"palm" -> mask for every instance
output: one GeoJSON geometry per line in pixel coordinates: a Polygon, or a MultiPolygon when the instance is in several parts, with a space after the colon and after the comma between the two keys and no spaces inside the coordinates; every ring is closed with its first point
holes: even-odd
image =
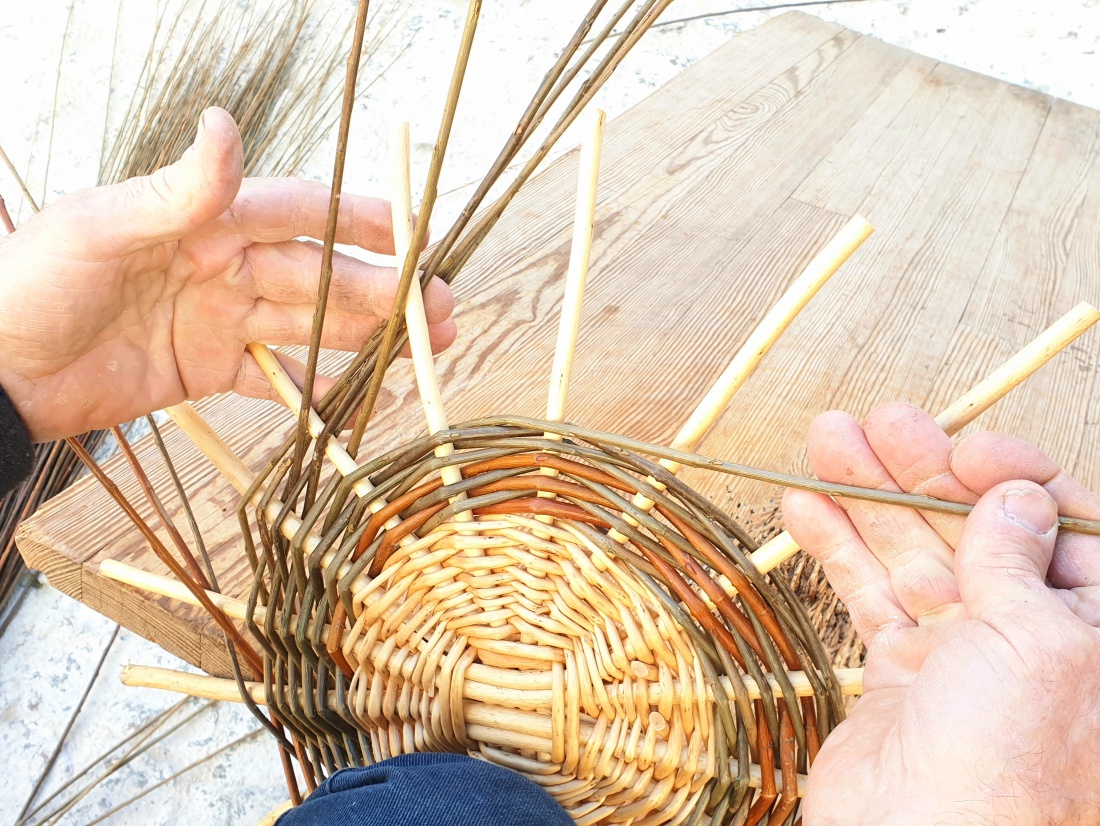
{"type": "Polygon", "coordinates": [[[873,413],[863,428],[841,413],[821,416],[810,432],[810,458],[818,475],[828,480],[921,493],[957,501],[980,502],[968,520],[791,492],[784,506],[794,538],[821,560],[868,648],[865,692],[849,719],[827,740],[812,770],[805,815],[807,826],[824,823],[878,823],[1064,822],[1096,808],[1100,769],[1092,739],[1100,720],[1100,606],[1094,586],[1100,578],[1100,539],[1072,534],[1037,536],[996,514],[1001,505],[1053,511],[1054,506],[1034,485],[1042,485],[1065,513],[1093,518],[1100,514],[1100,502],[1033,446],[994,434],[978,434],[954,447],[929,417],[907,406],[888,406],[873,413]],[[1004,495],[1009,488],[1037,493],[1004,495]]]}
{"type": "MultiPolygon", "coordinates": [[[[212,109],[203,117],[208,126],[183,160],[151,177],[65,197],[0,244],[0,380],[37,439],[54,438],[114,424],[171,404],[229,390],[270,398],[272,391],[244,347],[254,339],[284,346],[308,343],[321,264],[318,244],[295,239],[322,236],[327,212],[328,188],[292,179],[241,179],[240,138],[228,114],[212,109]]],[[[389,313],[396,287],[395,272],[337,254],[322,346],[356,351],[389,313]]],[[[337,240],[380,253],[393,253],[388,203],[346,195],[342,203],[337,240]]],[[[446,347],[454,337],[451,294],[441,282],[433,282],[425,297],[435,348],[446,347]]]]}

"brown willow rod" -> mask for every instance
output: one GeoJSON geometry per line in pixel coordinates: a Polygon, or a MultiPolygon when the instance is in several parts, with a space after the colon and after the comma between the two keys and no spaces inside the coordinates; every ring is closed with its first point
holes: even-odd
{"type": "MultiPolygon", "coordinates": [[[[326,230],[323,245],[322,260],[317,301],[314,314],[302,392],[304,400],[312,401],[320,344],[333,268],[332,262],[337,228],[350,126],[356,95],[356,85],[369,8],[371,0],[359,0],[351,51],[348,58],[341,114],[326,230]]],[[[308,424],[309,403],[304,403],[301,407],[294,451],[294,465],[291,470],[292,479],[296,477],[309,439],[308,424]]]]}
{"type": "MultiPolygon", "coordinates": [[[[188,523],[190,531],[204,566],[207,580],[211,586],[210,590],[216,593],[222,593],[217,577],[187,494],[155,420],[150,414],[145,417],[155,443],[169,474],[188,523]]],[[[288,749],[292,746],[286,739],[285,734],[281,726],[264,714],[251,698],[242,693],[247,708],[253,715],[279,742],[280,747],[288,749]]],[[[242,691],[245,681],[235,649],[228,635],[224,635],[227,652],[230,658],[234,677],[242,691]]]]}
{"type": "Polygon", "coordinates": [[[116,623],[114,629],[105,647],[79,700],[69,718],[51,754],[19,813],[16,817],[16,823],[22,821],[51,774],[63,747],[93,688],[97,682],[105,662],[117,639],[120,631],[120,626],[116,623]]]}
{"type": "MultiPolygon", "coordinates": [[[[560,76],[605,4],[605,0],[594,5],[541,85],[506,145],[451,229],[431,253],[421,279],[422,286],[426,287],[478,206],[545,115],[548,109],[596,50],[590,49],[562,82],[560,76]]],[[[393,361],[396,347],[403,343],[403,329],[398,318],[397,329],[390,332],[390,324],[366,344],[345,375],[350,383],[350,373],[370,367],[363,367],[373,354],[375,361],[370,378],[371,387],[359,410],[366,412],[364,422],[373,411],[385,372],[393,361]],[[384,359],[378,345],[382,336],[392,336],[394,343],[384,359]]],[[[458,270],[499,218],[507,204],[579,113],[585,96],[581,93],[571,104],[577,110],[564,116],[556,131],[539,150],[538,160],[525,166],[518,186],[514,186],[489,222],[479,224],[480,234],[457,263],[450,259],[451,266],[441,274],[445,281],[452,281],[458,270]]],[[[589,97],[605,82],[610,73],[633,47],[652,22],[653,17],[644,17],[658,0],[649,0],[628,27],[638,34],[617,44],[615,52],[597,68],[594,78],[585,86],[589,97]]],[[[349,385],[342,380],[330,392],[318,407],[324,409],[328,402],[346,391],[349,385]]],[[[632,2],[626,2],[600,34],[603,38],[629,8],[632,2]]],[[[325,434],[329,436],[334,428],[328,427],[325,434]]],[[[395,314],[401,305],[395,301],[395,314]]],[[[666,6],[672,0],[662,0],[666,6]]]]}
{"type": "MultiPolygon", "coordinates": [[[[185,698],[183,702],[158,715],[154,720],[114,747],[106,756],[140,735],[139,739],[124,753],[115,764],[105,768],[103,774],[93,778],[69,799],[52,811],[42,816],[35,822],[34,826],[43,826],[47,824],[55,824],[97,787],[131,763],[154,746],[163,741],[214,705],[218,701],[209,701],[202,704],[186,716],[172,724],[168,729],[158,734],[157,729],[168,721],[176,710],[192,698],[185,698]]],[[[93,763],[83,772],[56,791],[46,802],[51,801],[75,784],[75,781],[97,766],[93,763]]],[[[26,816],[25,820],[15,825],[21,826],[32,818],[39,811],[45,807],[45,803],[26,816]]]]}
{"type": "MultiPolygon", "coordinates": [[[[368,420],[372,414],[385,374],[377,365],[388,365],[401,324],[412,279],[416,276],[419,254],[427,235],[427,231],[438,194],[438,185],[480,15],[482,0],[470,0],[466,20],[431,161],[412,242],[402,266],[400,281],[390,317],[386,323],[376,366],[366,398],[361,406],[349,441],[348,452],[353,456],[357,455],[368,420]]],[[[308,404],[303,404],[300,422],[308,422],[308,404]]],[[[303,395],[303,399],[311,399],[309,395],[303,395]]]]}
{"type": "Polygon", "coordinates": [[[172,483],[184,512],[192,537],[203,563],[207,580],[211,585],[211,590],[220,593],[221,590],[191,504],[173,461],[161,434],[158,426],[152,415],[146,415],[145,420],[150,429],[155,444],[169,473],[172,483]]]}
{"type": "MultiPolygon", "coordinates": [[[[191,701],[192,697],[183,697],[175,704],[160,712],[96,757],[56,789],[34,809],[15,822],[13,826],[20,826],[73,786],[95,768],[107,761],[110,756],[134,740],[139,740],[136,747],[140,747],[165,720],[191,701]]],[[[50,812],[49,817],[54,816],[50,812]]]]}
{"type": "Polygon", "coordinates": [[[263,674],[263,663],[257,653],[241,635],[237,628],[213,602],[207,594],[188,574],[186,570],[167,549],[141,516],[78,440],[69,436],[66,441],[79,458],[126,514],[146,539],[157,556],[188,589],[233,641],[238,650],[258,675],[263,674]]]}
{"type": "MultiPolygon", "coordinates": [[[[497,161],[463,211],[471,215],[536,125],[534,120],[548,94],[559,95],[561,90],[554,91],[553,87],[584,36],[589,31],[604,3],[599,1],[591,10],[565,51],[549,73],[497,161]]],[[[373,371],[386,370],[395,357],[392,352],[387,362],[379,359],[379,344],[384,331],[377,331],[354,358],[342,377],[316,406],[318,413],[328,421],[330,406],[344,399],[341,409],[349,413],[355,406],[349,396],[357,398],[367,380],[374,381],[373,371]]],[[[452,228],[443,241],[436,245],[430,256],[421,279],[422,286],[426,286],[450,249],[450,242],[458,233],[452,228]]],[[[643,28],[637,35],[618,47],[611,70],[622,60],[644,32],[643,28]]],[[[449,284],[457,274],[460,265],[454,265],[441,275],[449,284]]],[[[550,138],[542,148],[543,158],[559,136],[550,138]]],[[[632,32],[646,21],[636,17],[629,26],[632,32]]],[[[606,79],[606,73],[588,93],[593,94],[606,79]]],[[[397,346],[404,342],[401,330],[395,333],[397,346]]],[[[629,2],[616,13],[616,20],[629,8],[629,2]]],[[[287,441],[295,446],[300,432],[287,441]]],[[[655,0],[650,1],[641,11],[651,9],[655,0]]],[[[524,172],[524,180],[533,172],[533,167],[524,172]]],[[[299,465],[302,457],[296,456],[295,466],[299,465]]],[[[493,224],[499,217],[499,212],[493,219],[493,224]]],[[[484,231],[491,229],[491,223],[484,231]]]]}
{"type": "Polygon", "coordinates": [[[156,790],[188,773],[218,756],[250,740],[263,731],[263,728],[256,728],[216,750],[196,760],[188,765],[156,783],[143,788],[140,792],[88,822],[85,826],[94,826],[102,822],[156,790]]]}
{"type": "Polygon", "coordinates": [[[541,104],[536,114],[534,128],[540,123],[556,100],[575,79],[598,49],[606,43],[616,25],[633,5],[634,0],[626,0],[623,4],[612,16],[598,34],[589,41],[581,43],[581,46],[588,45],[589,47],[575,63],[560,82],[554,94],[541,104]]]}
{"type": "MultiPolygon", "coordinates": [[[[17,517],[13,514],[5,514],[5,523],[20,522],[27,517],[39,501],[39,497],[46,486],[50,474],[44,471],[51,467],[56,467],[57,459],[64,447],[62,442],[54,442],[47,453],[38,455],[33,476],[33,484],[25,499],[22,509],[17,517]]],[[[13,529],[5,546],[0,552],[0,571],[4,567],[15,548],[15,533],[13,529]]],[[[18,504],[17,500],[22,492],[23,485],[13,491],[5,500],[5,506],[9,503],[18,504]]]]}
{"type": "MultiPolygon", "coordinates": [[[[849,3],[859,3],[866,2],[870,0],[805,0],[801,2],[793,2],[754,6],[748,6],[721,11],[705,13],[664,21],[654,24],[653,29],[664,28],[705,19],[710,19],[744,13],[773,11],[778,10],[793,9],[849,3]]],[[[610,37],[620,37],[622,32],[613,32],[610,37]]]]}
{"type": "MultiPolygon", "coordinates": [[[[242,636],[236,625],[215,605],[206,592],[188,575],[186,570],[171,554],[145,521],[93,458],[76,438],[69,437],[65,440],[84,464],[144,536],[157,556],[199,601],[202,606],[221,628],[236,650],[245,658],[256,677],[264,673],[263,661],[252,647],[242,636]]],[[[280,742],[279,753],[291,797],[300,803],[301,797],[290,761],[288,749],[280,742]]],[[[275,731],[275,736],[282,742],[281,731],[275,731]]]]}
{"type": "MultiPolygon", "coordinates": [[[[565,87],[558,82],[568,63],[606,4],[607,0],[597,0],[543,81],[522,117],[489,171],[444,238],[432,251],[421,280],[422,286],[426,288],[439,262],[449,251],[472,215],[544,116],[547,100],[556,100],[565,87]]],[[[356,419],[365,423],[373,412],[385,372],[393,361],[395,351],[405,342],[400,313],[401,301],[396,301],[393,313],[397,318],[397,329],[390,331],[391,325],[376,333],[355,358],[345,374],[345,379],[337,384],[316,408],[326,419],[328,403],[350,389],[353,397],[358,397],[363,383],[369,379],[371,387],[360,408],[363,413],[356,419]],[[380,342],[384,335],[393,338],[385,359],[380,358],[380,342]],[[351,375],[360,371],[364,373],[362,381],[351,381],[351,375]],[[372,371],[368,362],[372,356],[375,360],[372,371]],[[376,375],[381,369],[382,377],[376,375]]],[[[633,0],[629,0],[613,17],[612,25],[625,13],[633,0]]],[[[401,296],[408,293],[403,279],[399,287],[401,296]]],[[[600,36],[607,35],[608,26],[600,36]]],[[[357,449],[359,442],[352,441],[357,449]]]]}
{"type": "MultiPolygon", "coordinates": [[[[477,189],[463,208],[455,222],[437,246],[432,259],[443,256],[450,250],[476,210],[527,140],[532,130],[538,126],[541,119],[538,114],[550,95],[555,99],[560,93],[559,79],[606,4],[608,0],[596,0],[567,45],[545,76],[531,101],[485,177],[481,180],[477,189]]],[[[620,18],[634,1],[627,0],[616,19],[620,18]]],[[[433,263],[429,262],[427,269],[434,270],[433,263]]]]}
{"type": "MultiPolygon", "coordinates": [[[[856,499],[878,503],[964,516],[973,511],[974,505],[915,494],[874,489],[822,481],[730,462],[696,453],[666,447],[619,435],[571,425],[518,416],[495,416],[468,422],[446,431],[440,431],[433,437],[451,441],[461,440],[467,428],[501,426],[528,429],[540,428],[568,439],[578,439],[614,449],[618,452],[635,452],[668,459],[698,469],[709,470],[779,486],[799,489],[835,497],[856,499]]],[[[1059,515],[1059,529],[1100,537],[1100,521],[1059,515]]],[[[554,443],[546,441],[546,453],[555,452],[554,443]]],[[[456,458],[461,461],[461,454],[455,453],[456,458]]]]}
{"type": "Polygon", "coordinates": [[[0,195],[0,221],[9,235],[15,233],[15,227],[2,195],[0,195]]]}
{"type": "Polygon", "coordinates": [[[112,426],[111,430],[127,462],[130,466],[148,502],[157,514],[195,580],[205,590],[211,590],[212,584],[181,535],[156,492],[144,469],[131,448],[127,437],[118,426],[112,426]]]}
{"type": "Polygon", "coordinates": [[[0,160],[7,168],[21,190],[24,197],[32,211],[36,213],[40,211],[37,203],[27,188],[23,179],[5,151],[0,144],[0,160]]]}
{"type": "Polygon", "coordinates": [[[601,87],[661,13],[671,4],[672,0],[649,0],[648,4],[640,9],[615,47],[602,59],[572,99],[544,142],[528,161],[514,181],[489,210],[449,253],[445,261],[438,265],[438,271],[433,273],[448,281],[469,260],[519,191],[567,129],[579,115],[589,100],[601,87]]]}

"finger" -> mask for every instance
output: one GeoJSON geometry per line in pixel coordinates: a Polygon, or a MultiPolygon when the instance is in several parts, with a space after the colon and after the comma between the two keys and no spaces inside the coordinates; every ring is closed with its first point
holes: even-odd
{"type": "MultiPolygon", "coordinates": [[[[1031,444],[1009,436],[987,432],[972,434],[956,446],[951,457],[951,465],[956,476],[968,487],[982,494],[998,484],[1017,479],[1024,479],[1042,486],[1056,502],[1062,515],[1091,519],[1100,519],[1100,498],[1081,485],[1057,463],[1031,444]]],[[[1100,538],[1065,531],[1058,536],[1053,562],[1049,572],[1051,583],[1062,588],[1100,587],[1100,538]]]]}
{"type": "Polygon", "coordinates": [[[929,654],[943,643],[947,637],[951,626],[944,623],[935,623],[911,627],[886,629],[874,639],[873,644],[867,647],[863,685],[864,694],[884,688],[904,687],[911,685],[922,669],[929,654]]]}
{"type": "MultiPolygon", "coordinates": [[[[321,246],[311,242],[289,241],[280,243],[255,244],[248,247],[245,253],[247,271],[252,283],[253,294],[281,304],[314,304],[318,294],[323,250],[321,246]]],[[[352,257],[336,253],[333,257],[333,273],[329,288],[328,305],[330,309],[379,318],[389,318],[397,293],[399,275],[395,269],[375,266],[352,257]]],[[[454,309],[453,295],[447,283],[433,277],[424,293],[425,314],[430,325],[447,321],[454,309]]]]}
{"type": "MultiPolygon", "coordinates": [[[[302,237],[323,239],[327,228],[330,196],[330,188],[320,183],[291,178],[251,178],[244,181],[232,206],[232,216],[237,230],[252,242],[275,243],[302,237]]],[[[336,243],[348,244],[381,254],[394,254],[391,205],[385,200],[342,193],[335,236],[336,243]]]]}
{"type": "MultiPolygon", "coordinates": [[[[931,416],[917,406],[901,403],[883,404],[870,413],[864,422],[863,429],[868,443],[888,473],[903,491],[973,505],[980,496],[957,479],[951,469],[952,441],[931,416]]],[[[965,522],[965,517],[929,511],[920,511],[921,517],[953,548],[957,543],[965,522]]]]}
{"type": "Polygon", "coordinates": [[[157,244],[174,240],[224,213],[236,196],[242,180],[243,158],[240,134],[231,114],[213,106],[202,113],[194,143],[178,161],[147,176],[134,178],[119,184],[80,192],[59,202],[53,211],[61,211],[68,220],[56,223],[62,230],[56,244],[75,256],[99,260],[120,257],[157,244]]]}
{"type": "Polygon", "coordinates": [[[916,625],[894,594],[887,570],[867,547],[845,512],[827,496],[789,488],[785,493],[782,506],[786,526],[800,547],[820,562],[834,590],[847,607],[853,624],[866,646],[871,646],[879,635],[892,628],[909,628],[916,625]]]}
{"type": "MultiPolygon", "coordinates": [[[[251,398],[269,400],[278,402],[284,406],[288,406],[285,401],[275,389],[260,366],[246,349],[243,354],[242,361],[232,388],[235,393],[251,398]]],[[[306,367],[303,363],[283,353],[275,351],[274,354],[299,390],[303,388],[306,367]]],[[[322,374],[316,374],[313,392],[313,404],[317,405],[334,385],[337,380],[322,374]]]]}
{"type": "Polygon", "coordinates": [[[1077,617],[1095,628],[1100,628],[1100,588],[1094,587],[1083,587],[1070,590],[1058,589],[1055,593],[1077,617]]]}
{"type": "MultiPolygon", "coordinates": [[[[863,501],[839,499],[837,503],[845,510],[864,543],[886,568],[896,597],[911,618],[919,622],[954,621],[960,609],[957,589],[952,568],[952,550],[916,510],[863,501]]],[[[808,436],[808,454],[814,471],[821,479],[877,489],[895,491],[901,490],[868,443],[862,427],[846,414],[834,411],[820,415],[812,424],[808,436]]]]}
{"type": "Polygon", "coordinates": [[[995,486],[981,498],[968,518],[956,555],[956,568],[961,596],[971,616],[997,627],[998,622],[1009,619],[1017,623],[1024,617],[1038,613],[1045,617],[1068,614],[1068,609],[1044,583],[1053,552],[1057,530],[1057,505],[1045,490],[1037,484],[1020,480],[995,486]]]}
{"type": "MultiPolygon", "coordinates": [[[[286,305],[259,298],[255,304],[245,323],[243,338],[248,342],[257,341],[276,346],[309,345],[313,327],[314,307],[310,304],[286,305]]],[[[382,320],[374,316],[329,309],[322,330],[320,346],[329,349],[357,352],[377,329],[382,320]]],[[[428,326],[433,353],[443,352],[455,340],[457,329],[453,319],[428,326]]]]}

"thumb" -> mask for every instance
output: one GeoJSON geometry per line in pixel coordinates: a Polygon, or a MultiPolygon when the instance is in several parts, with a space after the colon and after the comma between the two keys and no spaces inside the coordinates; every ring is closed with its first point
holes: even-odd
{"type": "Polygon", "coordinates": [[[1015,481],[996,486],[985,494],[968,517],[956,552],[955,569],[962,601],[972,618],[986,621],[1009,613],[1017,615],[1034,608],[1061,610],[1064,606],[1047,586],[1045,581],[1052,557],[1057,533],[1058,506],[1042,487],[1031,482],[1015,481]]]}
{"type": "Polygon", "coordinates": [[[69,205],[78,211],[82,224],[81,240],[85,243],[85,252],[99,258],[119,257],[158,243],[174,240],[223,213],[233,202],[241,185],[243,170],[243,153],[240,133],[231,115],[223,109],[210,107],[201,115],[194,142],[175,163],[161,168],[148,176],[132,178],[119,184],[79,193],[84,203],[69,205]]]}

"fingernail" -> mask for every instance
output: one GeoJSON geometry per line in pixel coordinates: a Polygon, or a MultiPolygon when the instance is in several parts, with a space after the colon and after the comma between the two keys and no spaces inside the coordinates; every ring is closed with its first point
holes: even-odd
{"type": "Polygon", "coordinates": [[[200,116],[199,124],[197,130],[196,137],[196,141],[202,137],[207,128],[206,119],[206,111],[204,110],[200,116]]]}
{"type": "Polygon", "coordinates": [[[1045,535],[1053,529],[1057,522],[1057,512],[1056,505],[1050,497],[1031,489],[1018,489],[1005,492],[1002,501],[1003,511],[1007,518],[1024,528],[1038,535],[1045,535]]]}

